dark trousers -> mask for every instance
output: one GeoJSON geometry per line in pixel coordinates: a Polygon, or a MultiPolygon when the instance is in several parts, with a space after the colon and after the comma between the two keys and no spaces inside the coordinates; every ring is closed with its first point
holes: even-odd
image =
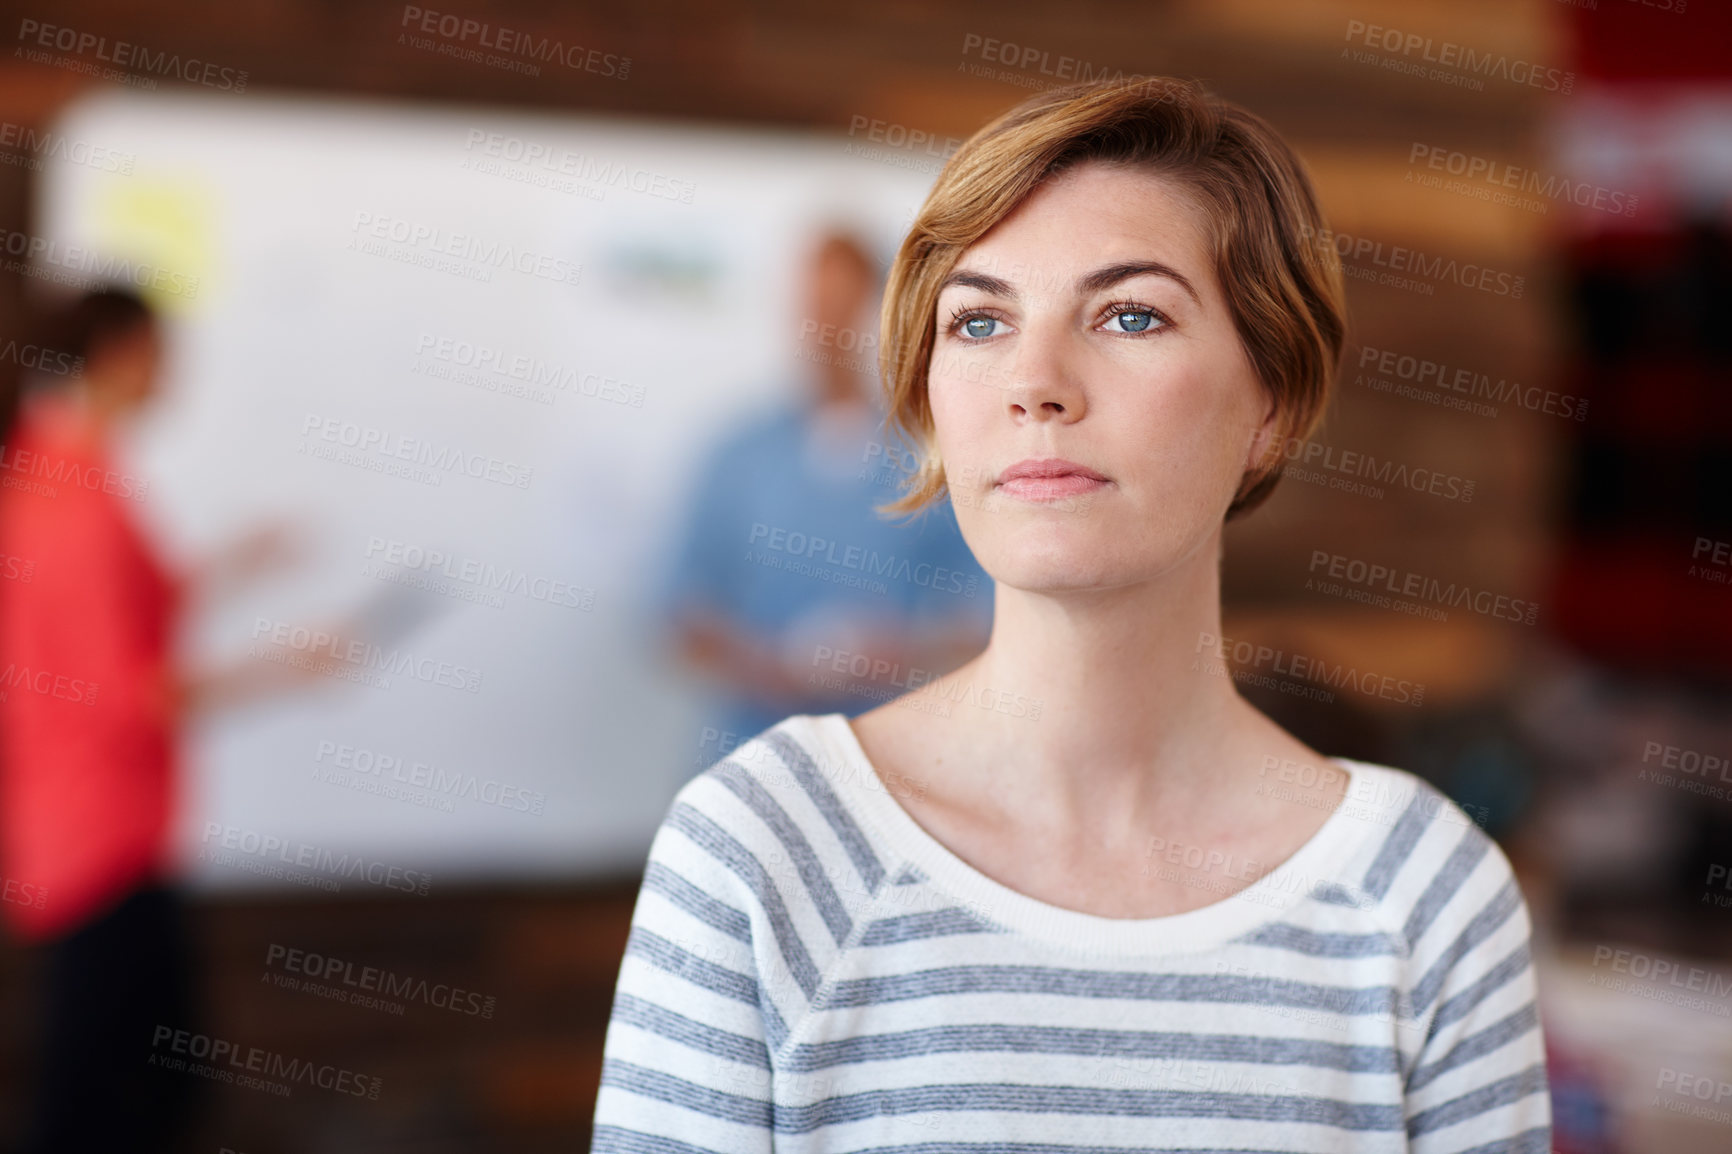
{"type": "Polygon", "coordinates": [[[153,1064],[152,1055],[173,1056],[166,1046],[152,1046],[158,1026],[195,1030],[193,960],[181,898],[173,888],[153,887],[134,891],[113,909],[47,947],[41,1045],[33,1129],[27,1149],[34,1154],[156,1152],[173,1150],[183,1131],[200,1088],[196,1076],[153,1064]]]}

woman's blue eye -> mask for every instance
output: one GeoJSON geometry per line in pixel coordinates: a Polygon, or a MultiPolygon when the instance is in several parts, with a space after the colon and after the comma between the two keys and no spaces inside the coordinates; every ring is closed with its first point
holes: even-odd
{"type": "Polygon", "coordinates": [[[1150,328],[1154,322],[1153,314],[1149,312],[1125,311],[1116,314],[1109,320],[1109,324],[1114,321],[1122,322],[1121,332],[1142,332],[1150,328]]]}
{"type": "Polygon", "coordinates": [[[995,318],[980,316],[965,319],[963,327],[968,336],[979,338],[985,338],[992,335],[994,326],[998,323],[995,318]]]}

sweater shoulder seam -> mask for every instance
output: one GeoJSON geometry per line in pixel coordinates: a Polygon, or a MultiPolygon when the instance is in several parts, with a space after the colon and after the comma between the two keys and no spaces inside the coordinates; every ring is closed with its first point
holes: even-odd
{"type": "Polygon", "coordinates": [[[892,887],[891,879],[907,864],[906,859],[896,858],[894,869],[886,872],[884,879],[853,921],[848,934],[836,948],[834,956],[820,971],[819,984],[798,1019],[791,1024],[786,1039],[770,1054],[772,1073],[782,1059],[795,1050],[827,1003],[842,968],[874,921],[887,893],[892,887]]]}

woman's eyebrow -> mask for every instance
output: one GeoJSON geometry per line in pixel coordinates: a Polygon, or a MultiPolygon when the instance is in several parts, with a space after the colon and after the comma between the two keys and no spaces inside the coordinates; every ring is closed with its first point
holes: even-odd
{"type": "Polygon", "coordinates": [[[1077,283],[1079,293],[1085,295],[1101,291],[1127,279],[1144,275],[1156,275],[1174,280],[1200,305],[1200,298],[1190,281],[1175,269],[1156,261],[1132,261],[1109,265],[1080,277],[1077,283]]]}
{"type": "Polygon", "coordinates": [[[939,286],[939,291],[952,287],[965,287],[978,289],[989,294],[1012,299],[1017,299],[1021,295],[1011,284],[999,278],[983,273],[964,270],[958,270],[951,273],[939,286]]]}
{"type": "MultiPolygon", "coordinates": [[[[1129,261],[1106,266],[1078,278],[1076,289],[1081,296],[1099,292],[1132,277],[1147,275],[1163,276],[1176,282],[1200,305],[1200,298],[1188,278],[1169,266],[1155,261],[1129,261]]],[[[1009,282],[982,272],[957,269],[940,284],[940,291],[952,287],[967,287],[1012,300],[1019,299],[1020,292],[1009,282]]]]}

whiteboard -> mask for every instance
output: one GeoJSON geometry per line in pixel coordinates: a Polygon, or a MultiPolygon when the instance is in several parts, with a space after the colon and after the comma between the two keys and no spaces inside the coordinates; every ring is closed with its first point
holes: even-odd
{"type": "Polygon", "coordinates": [[[931,182],[931,166],[857,155],[844,135],[740,130],[490,109],[117,91],[76,103],[54,130],[86,147],[54,150],[39,173],[44,241],[179,274],[181,291],[160,294],[171,338],[165,394],[124,444],[126,466],[151,481],[139,513],[171,558],[193,558],[265,519],[293,518],[307,543],[294,568],[200,611],[185,632],[190,661],[262,660],[264,642],[335,669],[290,694],[203,720],[186,734],[178,850],[196,886],[411,892],[467,880],[601,876],[637,869],[673,793],[693,772],[705,693],[657,646],[647,594],[705,450],[737,420],[800,387],[798,271],[819,225],[848,221],[889,258],[931,182]],[[360,613],[391,666],[357,665],[342,634],[313,649],[312,632],[360,613]]]}

